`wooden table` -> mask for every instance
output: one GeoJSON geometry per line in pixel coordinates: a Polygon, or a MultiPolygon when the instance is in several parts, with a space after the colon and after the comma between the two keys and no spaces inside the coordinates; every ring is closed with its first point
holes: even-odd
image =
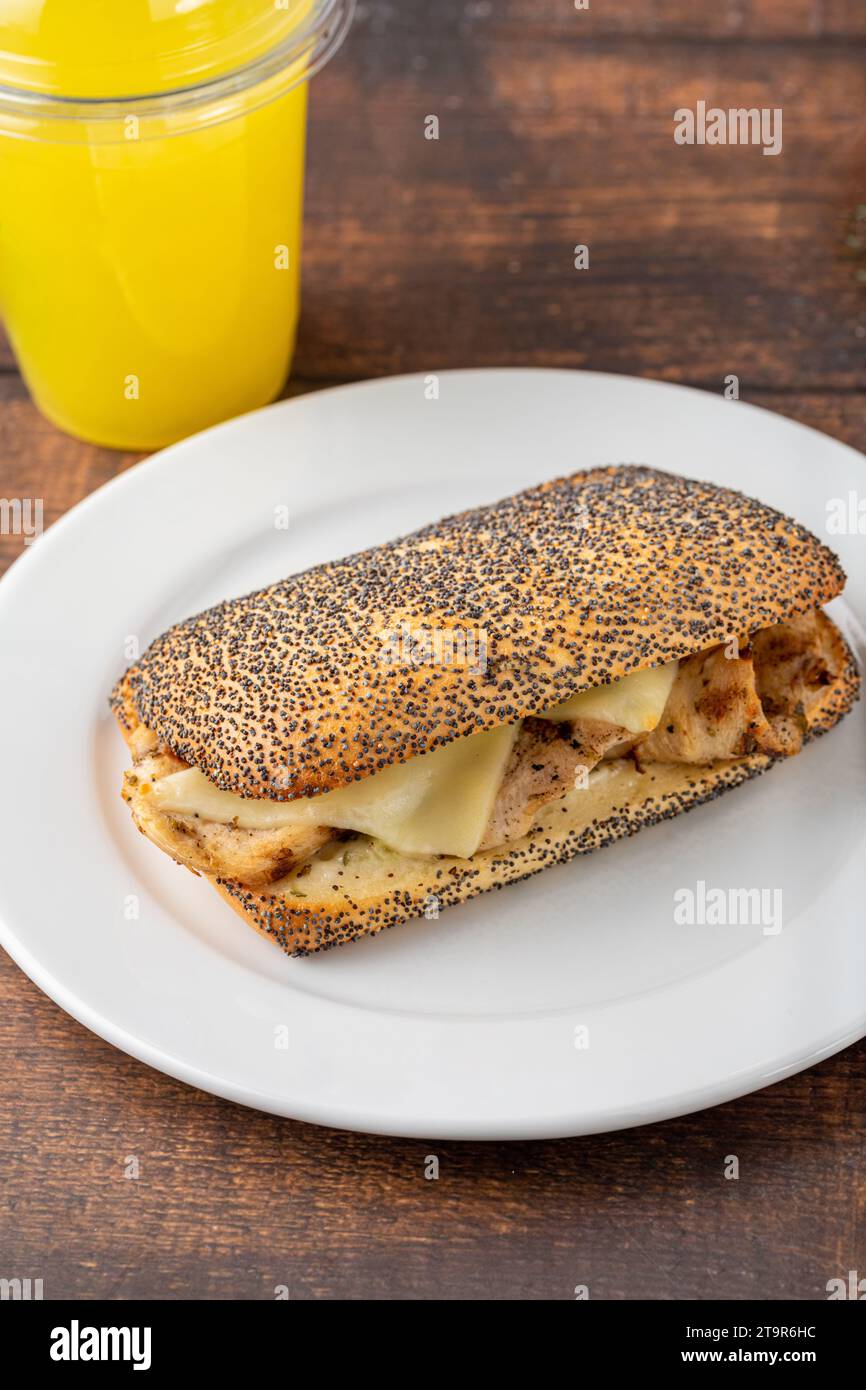
{"type": "MultiPolygon", "coordinates": [[[[644,374],[720,392],[727,374],[738,375],[742,396],[862,447],[866,438],[866,252],[850,244],[853,208],[866,201],[866,153],[856,148],[866,126],[866,9],[860,0],[595,0],[581,13],[566,0],[437,0],[366,0],[346,51],[315,80],[312,102],[302,324],[292,393],[374,375],[472,365],[539,364],[644,374]],[[771,159],[756,149],[675,147],[672,112],[702,99],[723,106],[782,106],[785,151],[771,159]],[[574,271],[574,246],[590,246],[590,270],[574,271]],[[425,116],[439,116],[440,139],[424,140],[425,116]]],[[[280,1283],[296,1298],[565,1298],[586,1283],[593,1298],[824,1298],[827,1279],[866,1266],[866,1044],[761,1093],[715,1110],[642,1130],[573,1141],[480,1145],[389,1140],[318,1129],[254,1113],[186,1088],[122,1055],[64,1016],[5,957],[0,972],[2,1036],[0,1276],[43,1277],[46,1296],[271,1298],[280,1283]],[[438,1154],[440,1181],[424,1180],[424,1156],[438,1154]],[[727,1154],[739,1155],[740,1181],[723,1178],[727,1154]],[[140,1159],[139,1181],[123,1177],[129,1155],[140,1159]]],[[[48,522],[132,461],[61,435],[36,414],[7,349],[0,363],[0,494],[43,498],[48,522]]],[[[10,563],[22,543],[0,537],[0,558],[10,563]]]]}

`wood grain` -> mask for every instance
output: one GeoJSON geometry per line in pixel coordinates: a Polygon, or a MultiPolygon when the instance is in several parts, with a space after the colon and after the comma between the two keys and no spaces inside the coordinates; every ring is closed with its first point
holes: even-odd
{"type": "Polygon", "coordinates": [[[4,1271],[44,1278],[46,1297],[158,1297],[272,1298],[277,1284],[287,1284],[293,1298],[364,1298],[569,1299],[576,1284],[588,1284],[592,1298],[822,1298],[827,1279],[863,1266],[866,1228],[862,1138],[866,1127],[866,1048],[861,1045],[781,1085],[703,1114],[635,1131],[571,1141],[483,1145],[406,1141],[334,1132],[259,1115],[184,1087],[113,1050],[57,1010],[8,962],[3,962],[0,991],[6,1059],[0,1127],[3,1154],[2,1243],[4,1271]],[[740,1180],[725,1180],[725,1161],[732,1153],[740,1159],[740,1180]],[[439,1180],[424,1179],[425,1158],[439,1156],[439,1180]],[[138,1180],[123,1177],[130,1156],[139,1160],[138,1180]]]}
{"type": "MultiPolygon", "coordinates": [[[[700,7],[687,0],[619,0],[579,13],[561,0],[440,0],[440,4],[365,2],[347,49],[315,82],[312,103],[301,336],[290,394],[377,374],[490,363],[583,366],[678,380],[719,392],[725,374],[738,373],[744,398],[804,421],[861,449],[866,438],[866,289],[849,219],[865,194],[866,8],[857,0],[736,0],[700,7]],[[754,150],[677,148],[672,141],[672,111],[702,98],[719,105],[783,105],[784,154],[771,160],[754,150]],[[573,246],[590,245],[590,271],[573,270],[573,246]],[[425,115],[439,114],[440,140],[424,140],[425,115]]],[[[294,1298],[568,1299],[584,1283],[593,1298],[824,1298],[827,1279],[866,1267],[866,1043],[757,1095],[664,1125],[583,1140],[513,1144],[433,1144],[332,1132],[266,1117],[181,1086],[115,1051],[60,1012],[5,956],[0,963],[0,1025],[5,1061],[0,1087],[0,1277],[43,1277],[46,1296],[269,1298],[284,1283],[294,1298]],[[425,1156],[439,1156],[439,1181],[424,1180],[425,1156]],[[728,1154],[740,1158],[739,1181],[723,1177],[728,1154]],[[123,1177],[128,1157],[138,1157],[140,1177],[123,1177]]],[[[64,437],[35,412],[7,348],[0,349],[0,496],[43,497],[47,524],[135,460],[64,437]]],[[[0,536],[0,569],[23,549],[19,537],[0,536]]]]}
{"type": "Polygon", "coordinates": [[[465,22],[466,6],[445,5],[424,25],[404,7],[376,7],[352,37],[351,60],[334,65],[326,90],[315,94],[306,248],[318,271],[306,288],[307,313],[297,368],[308,379],[335,368],[352,376],[466,365],[541,364],[636,372],[713,387],[734,371],[750,389],[861,388],[866,366],[866,291],[844,238],[846,209],[863,194],[866,160],[855,161],[866,114],[864,47],[845,29],[863,10],[836,6],[834,37],[820,40],[809,30],[790,40],[790,6],[741,6],[738,36],[721,43],[694,29],[696,6],[630,7],[656,11],[656,24],[607,32],[609,5],[577,15],[554,3],[530,7],[534,19],[523,25],[524,6],[477,6],[487,17],[465,22]],[[673,112],[700,99],[725,106],[782,105],[785,143],[781,156],[765,159],[758,149],[677,147],[673,140],[673,112]],[[590,270],[575,271],[572,248],[581,242],[590,248],[590,270]],[[439,140],[424,140],[426,114],[440,118],[439,140]],[[676,10],[688,23],[668,37],[664,17],[676,10]],[[342,195],[335,210],[331,180],[335,168],[342,195]],[[354,113],[349,139],[344,112],[354,113]]]}

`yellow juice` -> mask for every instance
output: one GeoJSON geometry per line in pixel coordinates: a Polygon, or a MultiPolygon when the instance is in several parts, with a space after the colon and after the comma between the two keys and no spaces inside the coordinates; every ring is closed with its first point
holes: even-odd
{"type": "MultiPolygon", "coordinates": [[[[0,311],[26,381],[41,411],[65,430],[98,443],[134,449],[156,447],[266,402],[278,393],[288,371],[297,324],[308,53],[291,50],[291,36],[308,22],[316,0],[281,8],[268,0],[155,0],[40,0],[40,25],[10,32],[19,3],[9,0],[0,10],[0,84],[30,82],[22,108],[0,104],[0,311]],[[285,68],[267,56],[287,43],[285,68]],[[237,77],[239,52],[252,78],[237,77]],[[57,97],[74,98],[70,110],[57,97]]],[[[35,0],[20,0],[21,11],[33,10],[35,0]]]]}

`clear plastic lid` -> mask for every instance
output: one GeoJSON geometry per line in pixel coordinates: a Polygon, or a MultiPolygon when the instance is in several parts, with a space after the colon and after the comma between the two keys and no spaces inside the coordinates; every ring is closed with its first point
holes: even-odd
{"type": "MultiPolygon", "coordinates": [[[[46,121],[53,127],[50,138],[74,139],[73,123],[115,122],[122,113],[136,112],[157,131],[168,123],[179,129],[179,112],[192,124],[224,119],[238,109],[240,95],[259,90],[264,101],[318,72],[343,40],[354,10],[354,0],[0,0],[0,132],[46,139],[46,121]],[[44,123],[34,136],[32,122],[44,123]]],[[[106,127],[103,138],[114,138],[106,127]]]]}
{"type": "Polygon", "coordinates": [[[0,7],[0,84],[43,94],[76,98],[96,97],[119,98],[160,93],[201,83],[244,67],[316,24],[325,7],[316,0],[2,0],[0,7]]]}

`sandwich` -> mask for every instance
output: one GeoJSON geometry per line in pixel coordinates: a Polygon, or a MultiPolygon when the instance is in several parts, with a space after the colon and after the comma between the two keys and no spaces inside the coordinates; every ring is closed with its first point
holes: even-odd
{"type": "Polygon", "coordinates": [[[711,800],[800,751],[806,741],[831,729],[858,698],[859,677],[845,639],[822,607],[842,591],[845,577],[833,553],[797,522],[740,493],[635,465],[582,471],[440,521],[405,537],[314,568],[189,618],[157,638],[116,684],[111,703],[133,759],[121,789],[138,829],[180,864],[207,879],[245,920],[291,955],[307,955],[425,916],[605,845],[711,800]]]}

